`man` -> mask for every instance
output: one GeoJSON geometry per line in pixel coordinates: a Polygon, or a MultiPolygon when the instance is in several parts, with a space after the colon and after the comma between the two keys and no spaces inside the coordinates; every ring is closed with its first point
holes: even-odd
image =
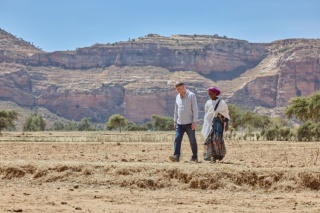
{"type": "Polygon", "coordinates": [[[174,155],[169,157],[170,160],[174,162],[179,162],[180,158],[181,151],[181,144],[184,133],[186,132],[188,136],[192,152],[192,156],[190,161],[197,162],[198,160],[198,151],[197,144],[195,136],[196,123],[198,120],[198,109],[196,97],[194,93],[186,89],[183,82],[176,82],[175,87],[178,94],[176,97],[175,107],[174,114],[174,127],[176,132],[175,136],[174,147],[174,155]]]}

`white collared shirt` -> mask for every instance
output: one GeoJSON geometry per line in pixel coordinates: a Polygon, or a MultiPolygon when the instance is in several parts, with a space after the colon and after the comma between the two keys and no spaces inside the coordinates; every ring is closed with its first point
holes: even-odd
{"type": "Polygon", "coordinates": [[[186,93],[183,99],[179,93],[176,97],[176,100],[174,114],[174,122],[176,122],[181,125],[186,124],[190,124],[198,121],[198,108],[197,101],[196,97],[194,93],[186,89],[186,93]]]}

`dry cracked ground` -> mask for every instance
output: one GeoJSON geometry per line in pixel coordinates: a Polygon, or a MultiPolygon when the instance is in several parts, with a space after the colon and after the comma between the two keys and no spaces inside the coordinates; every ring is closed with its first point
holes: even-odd
{"type": "MultiPolygon", "coordinates": [[[[182,150],[182,160],[178,163],[170,162],[168,158],[173,151],[173,132],[165,133],[109,133],[103,132],[73,133],[49,132],[37,133],[5,132],[0,138],[0,212],[168,212],[303,212],[320,212],[320,144],[313,142],[304,143],[296,142],[238,141],[227,140],[227,155],[221,163],[211,163],[202,161],[195,163],[188,162],[191,153],[188,141],[184,138],[182,150]]],[[[199,157],[202,152],[202,138],[198,136],[199,157]]]]}

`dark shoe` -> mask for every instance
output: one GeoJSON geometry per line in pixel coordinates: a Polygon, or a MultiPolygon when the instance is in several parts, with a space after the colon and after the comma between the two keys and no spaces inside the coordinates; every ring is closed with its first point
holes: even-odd
{"type": "Polygon", "coordinates": [[[169,159],[173,162],[179,162],[179,157],[177,156],[170,156],[169,159]]]}
{"type": "Polygon", "coordinates": [[[197,164],[198,160],[197,158],[192,158],[191,157],[190,162],[196,162],[197,164]]]}

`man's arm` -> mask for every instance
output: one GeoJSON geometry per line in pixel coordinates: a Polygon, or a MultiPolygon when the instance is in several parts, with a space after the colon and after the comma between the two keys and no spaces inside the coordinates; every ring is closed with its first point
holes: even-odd
{"type": "Polygon", "coordinates": [[[175,101],[174,117],[174,126],[173,126],[175,130],[176,126],[176,125],[178,117],[178,111],[177,102],[175,101]]]}
{"type": "Polygon", "coordinates": [[[196,124],[198,121],[198,109],[197,100],[195,95],[193,95],[192,98],[191,103],[192,105],[193,117],[192,130],[195,130],[196,128],[196,124]]]}

